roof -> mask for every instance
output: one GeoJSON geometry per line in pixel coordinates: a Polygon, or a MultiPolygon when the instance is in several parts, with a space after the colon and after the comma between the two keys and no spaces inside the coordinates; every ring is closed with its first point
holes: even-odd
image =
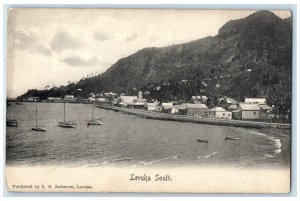
{"type": "Polygon", "coordinates": [[[192,108],[203,109],[208,109],[208,107],[204,104],[182,104],[184,105],[188,108],[192,108]]]}
{"type": "Polygon", "coordinates": [[[266,98],[245,98],[245,103],[254,103],[265,104],[266,102],[266,98]]]}
{"type": "Polygon", "coordinates": [[[228,98],[220,98],[219,100],[221,101],[226,99],[226,102],[230,104],[238,104],[238,101],[235,100],[231,98],[226,97],[228,98]]]}
{"type": "Polygon", "coordinates": [[[162,106],[165,106],[163,107],[168,106],[173,106],[173,103],[162,103],[162,106]]]}
{"type": "Polygon", "coordinates": [[[261,109],[259,107],[258,104],[252,104],[240,103],[239,105],[243,111],[257,111],[261,109]]]}
{"type": "Polygon", "coordinates": [[[132,103],[134,99],[137,99],[137,96],[120,96],[122,102],[125,102],[132,103]]]}
{"type": "Polygon", "coordinates": [[[226,110],[224,108],[220,107],[214,107],[216,108],[212,108],[210,111],[222,112],[226,112],[226,110]]]}
{"type": "Polygon", "coordinates": [[[260,105],[259,107],[264,110],[271,110],[273,108],[267,105],[260,105]]]}
{"type": "Polygon", "coordinates": [[[187,109],[187,106],[185,105],[178,105],[175,107],[179,110],[183,110],[187,109]]]}
{"type": "Polygon", "coordinates": [[[147,106],[153,106],[151,107],[157,106],[157,103],[147,103],[147,106]]]}
{"type": "Polygon", "coordinates": [[[175,108],[175,106],[165,106],[162,108],[166,110],[175,108]]]}
{"type": "Polygon", "coordinates": [[[128,105],[132,105],[141,106],[146,104],[141,102],[138,102],[134,103],[125,103],[128,105]]]}
{"type": "Polygon", "coordinates": [[[230,110],[234,110],[238,108],[238,106],[236,105],[232,105],[227,108],[230,110]]]}

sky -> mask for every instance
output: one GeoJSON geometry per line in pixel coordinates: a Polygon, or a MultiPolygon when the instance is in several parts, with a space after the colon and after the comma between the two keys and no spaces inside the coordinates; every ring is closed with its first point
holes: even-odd
{"type": "MultiPolygon", "coordinates": [[[[209,36],[217,35],[219,28],[230,20],[243,18],[255,12],[254,10],[185,10],[123,9],[27,9],[12,9],[8,11],[7,30],[7,66],[6,70],[7,80],[7,97],[16,97],[25,93],[30,89],[45,89],[48,85],[49,87],[65,85],[71,82],[75,82],[88,75],[92,76],[102,73],[121,58],[128,56],[143,48],[150,47],[162,47],[170,45],[183,43],[209,36]]],[[[281,18],[289,17],[291,12],[285,11],[272,11],[281,18]]]]}

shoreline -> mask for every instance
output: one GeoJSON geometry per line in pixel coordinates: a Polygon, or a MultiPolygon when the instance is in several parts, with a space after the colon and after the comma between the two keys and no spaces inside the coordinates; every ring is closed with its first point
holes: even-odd
{"type": "Polygon", "coordinates": [[[291,130],[291,124],[272,123],[264,122],[247,121],[237,120],[230,120],[224,119],[210,118],[204,117],[200,118],[196,118],[192,116],[178,115],[162,113],[155,112],[151,111],[135,109],[127,108],[116,107],[112,106],[113,107],[105,108],[101,108],[104,109],[113,110],[113,111],[136,116],[144,118],[162,120],[172,121],[187,122],[193,123],[206,124],[222,126],[242,127],[245,128],[254,128],[258,129],[267,128],[274,128],[287,130],[291,130]]]}

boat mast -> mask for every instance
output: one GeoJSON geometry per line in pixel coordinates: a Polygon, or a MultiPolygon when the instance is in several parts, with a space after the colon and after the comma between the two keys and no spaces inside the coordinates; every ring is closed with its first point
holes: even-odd
{"type": "Polygon", "coordinates": [[[64,103],[64,124],[65,122],[65,101],[64,103]]]}
{"type": "Polygon", "coordinates": [[[93,106],[92,116],[92,120],[93,122],[94,112],[94,105],[95,107],[94,103],[93,106]]]}
{"type": "Polygon", "coordinates": [[[36,107],[36,129],[37,127],[37,105],[36,107]]]}

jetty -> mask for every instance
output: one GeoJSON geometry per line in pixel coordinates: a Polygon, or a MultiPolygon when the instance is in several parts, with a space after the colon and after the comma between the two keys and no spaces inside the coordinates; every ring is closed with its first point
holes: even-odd
{"type": "Polygon", "coordinates": [[[133,115],[144,118],[152,119],[165,120],[172,121],[187,122],[203,124],[217,125],[224,126],[240,127],[247,128],[255,128],[259,129],[264,128],[274,128],[290,130],[291,128],[291,124],[272,123],[266,122],[247,121],[243,120],[230,120],[226,119],[210,118],[203,117],[199,118],[193,117],[195,116],[180,115],[170,114],[151,111],[136,109],[130,108],[116,107],[112,107],[108,109],[121,112],[125,114],[133,115]]]}

